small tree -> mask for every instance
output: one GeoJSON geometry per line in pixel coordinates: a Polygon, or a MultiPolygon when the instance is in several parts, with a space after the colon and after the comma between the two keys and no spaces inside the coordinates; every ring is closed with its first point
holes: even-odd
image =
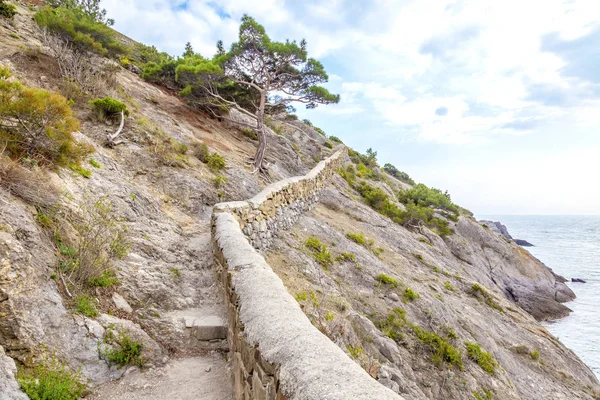
{"type": "Polygon", "coordinates": [[[339,96],[318,85],[327,82],[328,77],[321,63],[314,59],[307,57],[306,43],[303,39],[299,44],[295,41],[276,42],[271,40],[265,32],[265,28],[248,15],[244,15],[241,20],[238,42],[234,42],[227,53],[220,40],[217,45],[217,54],[212,61],[200,59],[195,64],[182,64],[177,67],[177,80],[203,89],[212,102],[227,107],[232,107],[256,119],[255,129],[260,141],[254,159],[254,171],[264,171],[263,161],[267,144],[264,119],[266,107],[279,107],[291,108],[291,102],[305,103],[307,108],[315,108],[319,104],[339,103],[339,96]],[[223,88],[228,89],[225,81],[248,88],[257,93],[257,102],[252,113],[242,107],[232,97],[223,95],[223,88]]]}
{"type": "Polygon", "coordinates": [[[107,13],[105,9],[100,8],[100,0],[48,0],[47,3],[51,6],[55,8],[62,7],[74,9],[81,11],[86,15],[92,18],[94,21],[103,23],[109,26],[114,25],[114,19],[109,19],[105,17],[107,13]]]}
{"type": "Polygon", "coordinates": [[[195,54],[192,46],[190,42],[187,42],[185,46],[185,49],[183,55],[185,57],[189,57],[194,55],[195,54]]]}

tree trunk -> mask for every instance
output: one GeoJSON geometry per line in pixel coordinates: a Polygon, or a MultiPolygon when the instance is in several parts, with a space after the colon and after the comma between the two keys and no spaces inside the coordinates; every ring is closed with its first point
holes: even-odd
{"type": "Polygon", "coordinates": [[[256,113],[257,121],[256,132],[259,138],[259,142],[257,150],[254,157],[254,164],[255,172],[259,172],[263,170],[263,162],[267,145],[265,128],[264,119],[264,114],[266,99],[266,91],[261,93],[261,99],[259,107],[256,113]]]}

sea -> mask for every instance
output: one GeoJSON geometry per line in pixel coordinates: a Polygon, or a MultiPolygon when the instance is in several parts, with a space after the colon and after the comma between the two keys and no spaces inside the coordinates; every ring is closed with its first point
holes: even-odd
{"type": "Polygon", "coordinates": [[[566,346],[575,352],[592,370],[600,379],[600,216],[559,216],[481,215],[478,219],[499,221],[505,225],[513,238],[526,240],[535,246],[527,248],[531,253],[558,274],[568,279],[575,278],[583,279],[587,283],[566,283],[578,296],[575,300],[564,304],[574,311],[567,317],[553,322],[545,322],[544,326],[566,346]]]}

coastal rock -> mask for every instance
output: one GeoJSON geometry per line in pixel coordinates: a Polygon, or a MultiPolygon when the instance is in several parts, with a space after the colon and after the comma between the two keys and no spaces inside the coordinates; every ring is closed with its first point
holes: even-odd
{"type": "Polygon", "coordinates": [[[525,240],[519,239],[514,239],[515,243],[523,247],[534,247],[534,245],[529,242],[525,240]]]}
{"type": "Polygon", "coordinates": [[[571,282],[578,283],[586,283],[586,281],[582,279],[578,278],[573,278],[572,277],[571,282]]]}
{"type": "Polygon", "coordinates": [[[484,220],[478,221],[488,227],[491,231],[495,232],[503,236],[508,239],[512,240],[513,239],[511,235],[509,233],[507,227],[500,222],[496,221],[484,220]]]}

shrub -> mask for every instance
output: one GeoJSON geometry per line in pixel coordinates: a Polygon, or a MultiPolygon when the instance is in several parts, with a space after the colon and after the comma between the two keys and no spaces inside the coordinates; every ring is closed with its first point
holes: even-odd
{"type": "Polygon", "coordinates": [[[45,171],[35,168],[28,168],[24,166],[22,162],[12,160],[7,157],[0,157],[0,186],[15,196],[20,198],[27,203],[36,207],[38,211],[38,216],[42,212],[49,212],[53,210],[58,202],[60,197],[59,191],[51,182],[45,171]]]}
{"type": "Polygon", "coordinates": [[[228,182],[228,179],[225,177],[219,174],[213,179],[213,184],[217,189],[221,187],[221,185],[228,182]]]}
{"type": "Polygon", "coordinates": [[[358,234],[352,233],[347,233],[345,237],[356,243],[362,246],[365,246],[367,243],[367,241],[363,233],[356,233],[358,234]]]}
{"type": "Polygon", "coordinates": [[[403,293],[403,298],[405,301],[406,302],[411,302],[416,299],[421,297],[420,296],[420,295],[411,289],[407,287],[403,293]]]}
{"type": "Polygon", "coordinates": [[[192,149],[193,155],[201,161],[201,162],[206,163],[209,155],[210,155],[210,151],[205,143],[204,143],[197,142],[192,144],[192,149]]]}
{"type": "Polygon", "coordinates": [[[84,168],[79,165],[73,165],[69,168],[71,168],[71,170],[83,177],[87,179],[90,179],[92,175],[92,172],[89,170],[84,168]]]}
{"type": "Polygon", "coordinates": [[[75,300],[75,312],[91,318],[100,315],[95,305],[95,301],[92,297],[85,295],[80,295],[75,300]]]}
{"type": "Polygon", "coordinates": [[[445,281],[444,283],[444,287],[448,290],[450,291],[454,291],[455,289],[452,284],[448,281],[445,281]]]}
{"type": "Polygon", "coordinates": [[[398,286],[398,280],[385,274],[381,273],[376,277],[376,280],[380,282],[380,283],[387,284],[394,288],[398,286]]]}
{"type": "Polygon", "coordinates": [[[97,276],[93,277],[88,280],[88,284],[93,287],[110,287],[119,284],[120,282],[113,270],[108,270],[97,276]]]}
{"type": "Polygon", "coordinates": [[[125,115],[129,115],[126,105],[122,102],[118,100],[114,99],[110,97],[105,97],[103,98],[98,98],[90,101],[90,105],[91,104],[99,119],[103,120],[108,117],[113,117],[123,112],[125,115]]]}
{"type": "Polygon", "coordinates": [[[475,391],[474,390],[473,395],[476,400],[491,400],[493,399],[493,395],[491,391],[487,389],[483,388],[485,389],[482,389],[483,393],[482,395],[479,391],[475,391]]]}
{"type": "Polygon", "coordinates": [[[34,16],[36,22],[42,28],[46,28],[72,43],[77,48],[84,50],[92,51],[102,56],[109,55],[118,55],[127,53],[127,48],[116,39],[116,33],[104,23],[97,21],[91,16],[78,7],[72,8],[63,6],[56,8],[47,6],[41,8],[34,16]]]}
{"type": "Polygon", "coordinates": [[[337,143],[341,143],[339,144],[344,143],[336,136],[329,136],[329,140],[332,140],[330,141],[337,143]]]}
{"type": "Polygon", "coordinates": [[[332,257],[327,248],[318,238],[314,237],[309,237],[305,242],[305,246],[311,250],[316,262],[320,264],[323,268],[327,268],[329,266],[333,263],[332,257]]]}
{"type": "Polygon", "coordinates": [[[79,129],[79,122],[73,117],[73,113],[66,99],[59,94],[41,89],[27,87],[17,80],[7,80],[11,75],[9,70],[5,67],[0,66],[0,119],[2,123],[0,127],[0,140],[6,144],[6,150],[10,156],[17,159],[26,155],[40,165],[58,166],[62,167],[80,164],[81,159],[92,151],[90,147],[76,142],[71,134],[79,129]]]}
{"type": "MultiPolygon", "coordinates": [[[[143,366],[144,362],[145,362],[141,356],[143,347],[143,344],[131,338],[125,331],[120,331],[119,338],[115,341],[118,343],[118,347],[105,351],[104,354],[111,363],[121,366],[130,365],[143,366]]],[[[107,334],[107,336],[113,336],[107,334]]]]}
{"type": "Polygon", "coordinates": [[[80,205],[81,214],[72,225],[78,237],[70,243],[65,243],[56,232],[57,244],[59,248],[59,263],[58,267],[61,273],[65,274],[71,279],[79,283],[102,287],[105,282],[113,280],[111,265],[112,260],[122,258],[127,254],[129,247],[125,228],[112,210],[112,202],[105,196],[95,201],[86,197],[80,205]]]}
{"type": "Polygon", "coordinates": [[[469,342],[465,342],[465,346],[467,350],[467,354],[469,358],[477,363],[483,370],[487,372],[491,375],[493,375],[498,364],[491,354],[481,349],[480,345],[475,343],[469,342]]]}
{"type": "Polygon", "coordinates": [[[387,163],[386,163],[383,168],[385,172],[399,180],[406,183],[414,186],[415,184],[414,180],[406,173],[398,170],[394,165],[387,163]]]}
{"type": "Polygon", "coordinates": [[[390,314],[388,315],[386,319],[377,321],[376,324],[383,334],[388,337],[395,341],[399,341],[403,339],[404,335],[403,331],[404,327],[408,325],[406,318],[406,313],[404,309],[398,308],[394,308],[390,314]]]}
{"type": "Polygon", "coordinates": [[[17,13],[16,8],[14,5],[6,3],[5,0],[0,0],[0,16],[1,16],[8,19],[13,19],[13,18],[17,13]]]}
{"type": "Polygon", "coordinates": [[[252,140],[259,140],[259,138],[254,129],[253,129],[246,127],[241,130],[244,135],[252,140]]]}
{"type": "Polygon", "coordinates": [[[90,165],[91,165],[95,168],[101,169],[100,168],[103,166],[100,163],[93,159],[90,159],[89,161],[90,165]]]}
{"type": "Polygon", "coordinates": [[[323,145],[328,148],[331,149],[333,149],[334,146],[333,145],[331,142],[325,142],[323,145]]]}
{"type": "Polygon", "coordinates": [[[356,259],[355,255],[351,253],[342,252],[337,258],[336,256],[336,260],[347,261],[355,261],[356,259]]]}
{"type": "Polygon", "coordinates": [[[432,353],[432,359],[436,365],[440,366],[444,362],[445,362],[451,365],[456,365],[461,370],[463,369],[462,356],[460,352],[456,347],[449,343],[447,339],[440,336],[434,332],[426,331],[415,325],[412,326],[418,340],[432,353]]]}
{"type": "Polygon", "coordinates": [[[86,386],[83,382],[79,373],[74,374],[68,371],[64,365],[60,363],[55,359],[45,364],[41,364],[28,371],[22,370],[17,374],[17,379],[22,389],[30,399],[43,400],[77,400],[85,394],[86,386]]]}
{"type": "Polygon", "coordinates": [[[534,350],[530,353],[530,357],[534,360],[538,360],[540,356],[540,354],[538,350],[534,350]]]}
{"type": "Polygon", "coordinates": [[[226,162],[223,156],[216,152],[212,152],[206,159],[206,163],[211,170],[215,171],[219,171],[225,168],[226,166],[226,162]]]}
{"type": "Polygon", "coordinates": [[[429,188],[423,184],[418,184],[410,189],[400,190],[398,194],[398,200],[404,204],[413,204],[422,207],[432,207],[448,211],[453,214],[458,215],[460,212],[458,206],[452,203],[450,195],[447,191],[442,193],[441,190],[434,188],[429,188]]]}

